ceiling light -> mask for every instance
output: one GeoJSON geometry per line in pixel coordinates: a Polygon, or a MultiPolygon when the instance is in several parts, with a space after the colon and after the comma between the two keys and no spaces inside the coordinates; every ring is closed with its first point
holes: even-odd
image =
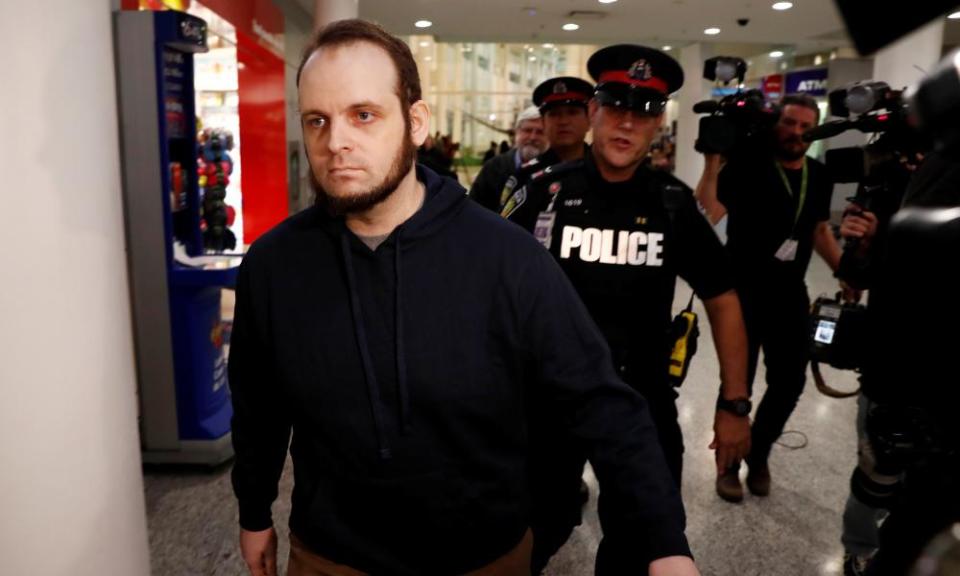
{"type": "Polygon", "coordinates": [[[670,51],[672,50],[672,46],[666,45],[667,46],[663,46],[662,49],[664,51],[670,51]]]}
{"type": "Polygon", "coordinates": [[[531,62],[535,62],[537,60],[536,56],[530,56],[528,60],[531,62]]]}
{"type": "Polygon", "coordinates": [[[541,47],[549,49],[550,48],[554,48],[554,44],[550,43],[546,43],[541,45],[543,46],[541,47]]]}
{"type": "Polygon", "coordinates": [[[816,55],[814,59],[814,65],[818,66],[822,65],[823,61],[823,57],[820,55],[816,55]]]}
{"type": "Polygon", "coordinates": [[[430,46],[430,42],[428,41],[423,41],[419,42],[419,44],[420,47],[426,47],[430,46]]]}
{"type": "Polygon", "coordinates": [[[489,121],[495,121],[497,117],[496,114],[490,114],[488,117],[489,121]]]}
{"type": "Polygon", "coordinates": [[[415,27],[420,28],[428,28],[432,26],[432,22],[428,20],[419,20],[414,23],[415,27]]]}
{"type": "Polygon", "coordinates": [[[793,6],[793,2],[782,1],[784,2],[777,2],[772,5],[772,9],[779,11],[783,11],[791,9],[793,6]]]}
{"type": "Polygon", "coordinates": [[[426,56],[425,59],[425,61],[429,62],[432,61],[432,56],[426,56]]]}
{"type": "Polygon", "coordinates": [[[574,23],[567,23],[562,26],[563,31],[575,31],[579,29],[580,27],[578,24],[574,23]]]}
{"type": "Polygon", "coordinates": [[[780,58],[784,56],[784,52],[778,50],[777,51],[773,51],[768,54],[772,58],[780,58]]]}
{"type": "Polygon", "coordinates": [[[720,34],[721,30],[722,29],[715,27],[711,27],[713,28],[708,28],[704,30],[704,34],[709,35],[716,35],[720,34]]]}
{"type": "Polygon", "coordinates": [[[598,1],[602,4],[610,4],[615,2],[618,0],[600,0],[598,1]]]}
{"type": "Polygon", "coordinates": [[[948,15],[948,19],[955,20],[960,20],[960,11],[948,15]]]}

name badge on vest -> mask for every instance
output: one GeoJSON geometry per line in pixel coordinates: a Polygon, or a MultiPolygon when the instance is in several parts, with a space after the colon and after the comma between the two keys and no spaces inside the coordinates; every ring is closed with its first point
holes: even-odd
{"type": "Polygon", "coordinates": [[[776,253],[775,256],[778,260],[785,262],[790,262],[795,260],[798,248],[798,241],[791,238],[786,240],[776,253]]]}
{"type": "Polygon", "coordinates": [[[552,232],[556,218],[556,212],[550,211],[540,212],[538,216],[534,231],[534,236],[546,249],[550,249],[552,237],[552,232]]]}

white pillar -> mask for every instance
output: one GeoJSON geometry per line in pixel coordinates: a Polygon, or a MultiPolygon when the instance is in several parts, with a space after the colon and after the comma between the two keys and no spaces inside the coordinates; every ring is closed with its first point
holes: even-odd
{"type": "Polygon", "coordinates": [[[358,0],[315,0],[314,7],[314,29],[318,29],[334,21],[346,19],[357,18],[359,13],[358,0]]]}
{"type": "Polygon", "coordinates": [[[3,177],[0,217],[0,268],[4,282],[0,293],[0,393],[0,503],[0,573],[46,576],[120,574],[139,576],[150,572],[137,424],[136,385],[120,179],[118,131],[110,0],[49,0],[45,2],[5,2],[0,5],[0,53],[4,54],[4,74],[16,87],[0,92],[0,173],[3,177]]]}
{"type": "Polygon", "coordinates": [[[943,43],[944,23],[943,19],[938,19],[932,23],[918,30],[876,53],[874,57],[874,79],[887,82],[894,90],[914,85],[925,76],[925,72],[930,72],[941,58],[943,43]]]}
{"type": "Polygon", "coordinates": [[[681,49],[679,56],[679,61],[685,76],[684,84],[678,95],[678,123],[676,139],[676,176],[690,187],[695,188],[700,178],[704,163],[703,156],[693,148],[698,135],[700,115],[693,113],[694,104],[703,100],[710,99],[712,86],[708,81],[702,79],[704,60],[712,55],[711,47],[700,44],[694,44],[681,49]]]}

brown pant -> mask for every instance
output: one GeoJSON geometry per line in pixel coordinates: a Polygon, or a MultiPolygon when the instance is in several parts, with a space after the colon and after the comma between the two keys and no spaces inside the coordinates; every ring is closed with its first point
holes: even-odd
{"type": "MultiPolygon", "coordinates": [[[[290,538],[291,545],[289,558],[287,576],[367,576],[366,574],[350,567],[335,563],[320,556],[307,549],[304,545],[292,532],[290,538]]],[[[506,554],[488,565],[468,573],[463,576],[530,576],[531,555],[533,536],[531,531],[527,530],[521,541],[511,550],[506,554]]]]}

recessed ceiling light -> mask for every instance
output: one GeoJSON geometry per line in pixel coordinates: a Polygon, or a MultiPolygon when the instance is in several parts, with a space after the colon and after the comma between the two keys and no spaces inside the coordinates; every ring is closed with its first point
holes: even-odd
{"type": "Polygon", "coordinates": [[[546,43],[541,45],[544,48],[554,48],[554,44],[550,43],[546,43]]]}
{"type": "Polygon", "coordinates": [[[784,52],[777,50],[779,51],[773,51],[768,54],[772,58],[780,58],[784,56],[784,52]]]}
{"type": "Polygon", "coordinates": [[[948,17],[948,19],[955,20],[960,20],[960,11],[952,13],[948,17]]]}
{"type": "Polygon", "coordinates": [[[672,50],[672,46],[667,45],[662,47],[663,51],[670,51],[672,50]]]}
{"type": "Polygon", "coordinates": [[[428,47],[430,44],[430,42],[428,41],[423,41],[419,42],[419,44],[420,47],[428,47]]]}
{"type": "Polygon", "coordinates": [[[428,20],[419,20],[414,23],[415,27],[420,28],[428,28],[432,26],[432,22],[428,20]]]}
{"type": "Polygon", "coordinates": [[[779,11],[783,11],[791,9],[793,7],[793,3],[784,1],[782,2],[777,2],[772,5],[772,9],[779,11]]]}
{"type": "Polygon", "coordinates": [[[575,31],[579,29],[580,27],[578,24],[574,23],[567,23],[562,26],[563,31],[575,31]]]}
{"type": "Polygon", "coordinates": [[[722,29],[715,27],[711,27],[713,28],[708,28],[704,30],[704,34],[709,35],[716,35],[720,34],[721,30],[722,29]]]}
{"type": "Polygon", "coordinates": [[[432,61],[432,57],[430,56],[426,56],[425,59],[425,61],[429,62],[432,61]]]}
{"type": "Polygon", "coordinates": [[[598,1],[602,4],[610,4],[615,2],[618,0],[600,0],[598,1]]]}
{"type": "Polygon", "coordinates": [[[530,56],[528,60],[531,62],[535,62],[537,60],[536,56],[530,56]]]}

